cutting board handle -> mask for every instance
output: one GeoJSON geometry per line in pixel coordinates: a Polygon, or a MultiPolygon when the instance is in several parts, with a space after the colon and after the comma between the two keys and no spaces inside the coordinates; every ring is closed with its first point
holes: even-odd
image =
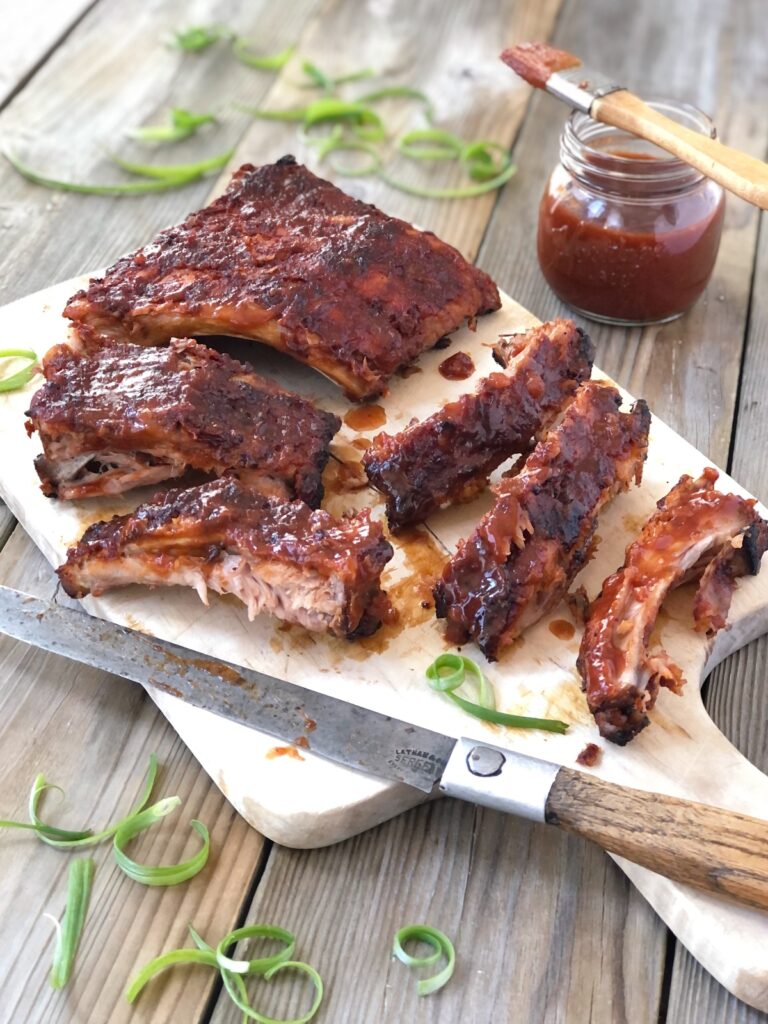
{"type": "Polygon", "coordinates": [[[720,808],[620,786],[571,769],[560,768],[546,800],[545,817],[547,822],[591,840],[611,852],[676,881],[762,909],[768,909],[768,822],[720,808]]]}

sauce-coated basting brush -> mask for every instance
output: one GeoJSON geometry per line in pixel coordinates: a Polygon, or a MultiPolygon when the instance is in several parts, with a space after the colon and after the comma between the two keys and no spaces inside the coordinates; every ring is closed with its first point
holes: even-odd
{"type": "Polygon", "coordinates": [[[768,209],[768,165],[762,161],[685,127],[654,110],[638,97],[605,75],[584,67],[579,57],[540,43],[523,43],[507,49],[500,55],[504,62],[531,85],[545,90],[596,120],[644,138],[689,164],[736,195],[763,209],[768,209]]]}

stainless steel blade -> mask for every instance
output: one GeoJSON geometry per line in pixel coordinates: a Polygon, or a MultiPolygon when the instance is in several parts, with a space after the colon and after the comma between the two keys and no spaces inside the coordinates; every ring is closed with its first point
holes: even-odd
{"type": "Polygon", "coordinates": [[[429,793],[441,776],[456,741],[446,736],[240,666],[206,657],[185,648],[49,602],[0,586],[0,633],[138,683],[160,689],[195,706],[256,729],[290,744],[303,736],[312,752],[347,767],[389,780],[402,782],[429,793]]]}

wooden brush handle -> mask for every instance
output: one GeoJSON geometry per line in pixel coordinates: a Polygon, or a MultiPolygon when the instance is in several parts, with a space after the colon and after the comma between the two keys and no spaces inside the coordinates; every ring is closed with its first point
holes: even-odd
{"type": "Polygon", "coordinates": [[[677,881],[762,909],[768,909],[768,822],[726,810],[612,784],[581,772],[560,768],[547,798],[545,812],[546,821],[595,842],[608,851],[677,881]]]}
{"type": "Polygon", "coordinates": [[[648,140],[678,157],[727,189],[762,209],[768,209],[768,164],[681,125],[651,108],[635,95],[624,89],[596,99],[590,109],[590,116],[597,120],[624,130],[648,140]]]}

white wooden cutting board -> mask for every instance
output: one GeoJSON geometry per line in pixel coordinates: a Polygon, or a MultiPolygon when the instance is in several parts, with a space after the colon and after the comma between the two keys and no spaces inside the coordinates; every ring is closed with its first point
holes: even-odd
{"type": "MultiPolygon", "coordinates": [[[[440,625],[420,601],[430,599],[430,580],[460,536],[467,534],[490,503],[487,493],[473,503],[444,511],[396,545],[396,557],[383,581],[401,612],[401,622],[362,642],[343,642],[284,627],[264,615],[251,624],[238,601],[213,595],[207,610],[191,590],[130,587],[83,603],[92,613],[192,648],[451,735],[468,734],[573,767],[585,743],[598,740],[604,753],[593,773],[614,782],[712,803],[768,819],[768,778],[745,760],[714,726],[700,701],[700,684],[717,661],[768,629],[768,572],[740,583],[731,608],[731,627],[718,636],[713,647],[691,628],[691,593],[686,587],[669,597],[656,633],[689,680],[682,698],[662,690],[649,727],[623,749],[599,740],[574,670],[580,630],[568,641],[558,639],[548,627],[553,620],[572,620],[564,605],[533,628],[494,665],[483,665],[496,689],[500,710],[563,719],[572,724],[566,736],[488,726],[469,717],[427,687],[423,669],[446,648],[440,625]]],[[[215,782],[247,821],[269,837],[288,846],[315,847],[341,840],[398,813],[424,798],[403,785],[387,784],[325,762],[299,746],[294,756],[276,755],[276,740],[158,693],[153,698],[215,782]]],[[[622,861],[622,867],[680,939],[717,979],[750,1004],[768,1011],[768,914],[730,906],[622,861]]],[[[135,492],[115,499],[62,503],[43,498],[32,463],[40,442],[24,433],[24,413],[39,377],[24,391],[0,397],[0,494],[54,567],[91,522],[135,507],[149,492],[135,492]]],[[[656,502],[684,472],[698,474],[708,460],[655,418],[642,486],[618,497],[600,518],[598,552],[577,580],[594,597],[604,577],[622,563],[624,549],[656,502]]],[[[394,380],[390,395],[381,402],[390,432],[474,386],[442,379],[436,367],[452,351],[470,352],[480,376],[494,369],[488,345],[502,332],[518,332],[537,320],[507,297],[501,310],[453,336],[450,350],[428,352],[419,362],[421,372],[394,380]]],[[[78,278],[0,309],[1,346],[33,347],[40,354],[67,336],[60,309],[85,279],[78,278]]],[[[382,497],[359,484],[359,449],[351,442],[383,429],[379,424],[361,432],[345,425],[333,446],[337,457],[327,470],[327,507],[334,513],[366,505],[383,515],[382,497]]],[[[329,381],[262,346],[240,341],[227,349],[252,361],[257,370],[345,415],[352,408],[329,381]]],[[[723,474],[719,486],[746,493],[723,474]]],[[[485,663],[471,644],[466,653],[485,663]]]]}

